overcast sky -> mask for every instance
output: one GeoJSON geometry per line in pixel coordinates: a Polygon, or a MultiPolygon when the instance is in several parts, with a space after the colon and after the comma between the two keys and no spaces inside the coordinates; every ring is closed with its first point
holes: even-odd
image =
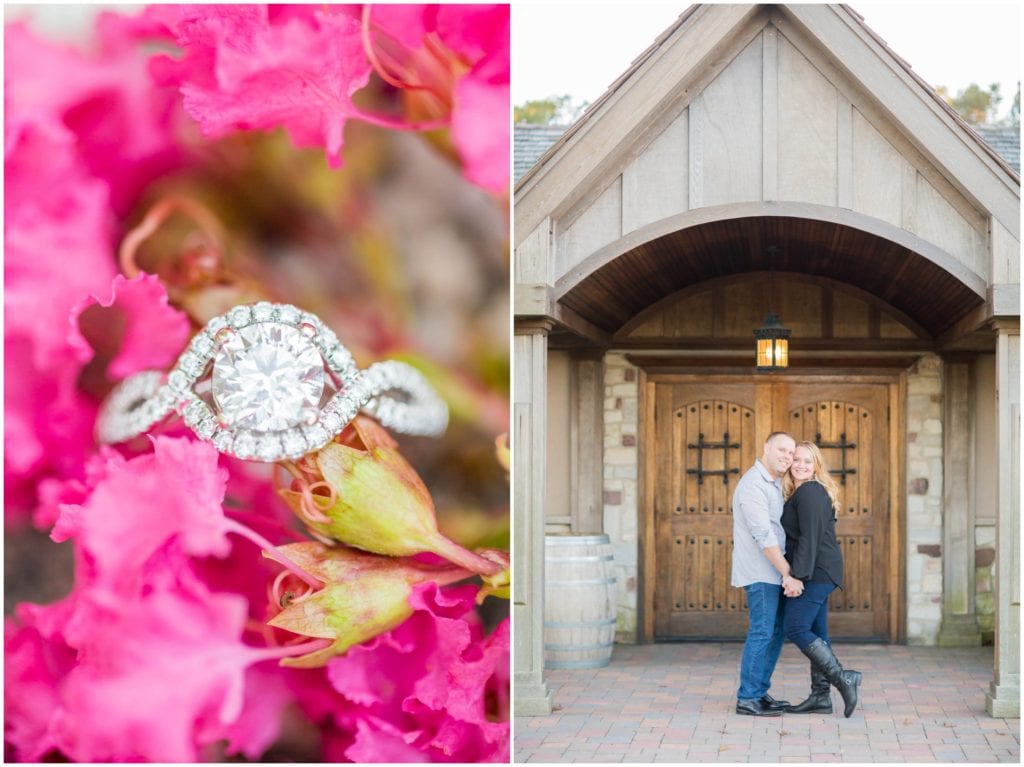
{"type": "MultiPolygon", "coordinates": [[[[540,4],[534,0],[514,0],[512,32],[512,96],[514,104],[566,93],[578,101],[594,102],[646,47],[688,7],[688,3],[630,5],[582,3],[540,4]]],[[[1020,4],[982,5],[920,3],[894,5],[851,2],[852,8],[864,16],[865,22],[924,79],[934,86],[946,85],[952,95],[974,81],[985,87],[994,82],[1000,83],[1003,97],[999,115],[1005,114],[1015,94],[1021,71],[1021,15],[1020,4]]]]}

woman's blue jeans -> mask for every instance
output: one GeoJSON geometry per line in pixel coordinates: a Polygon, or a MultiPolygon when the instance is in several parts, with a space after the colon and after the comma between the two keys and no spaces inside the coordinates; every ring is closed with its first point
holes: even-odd
{"type": "Polygon", "coordinates": [[[783,645],[783,614],[786,607],[781,585],[758,582],[744,586],[747,598],[749,613],[749,628],[742,656],[740,674],[740,685],[737,695],[740,700],[760,699],[769,691],[772,676],[783,645]]]}
{"type": "Polygon", "coordinates": [[[836,587],[831,583],[805,583],[801,596],[786,599],[784,622],[785,636],[802,650],[819,637],[828,644],[828,599],[836,587]]]}

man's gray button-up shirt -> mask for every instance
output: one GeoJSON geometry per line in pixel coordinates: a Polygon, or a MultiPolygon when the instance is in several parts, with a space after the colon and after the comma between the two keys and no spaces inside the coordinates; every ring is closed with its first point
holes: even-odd
{"type": "Polygon", "coordinates": [[[733,526],[732,575],[731,586],[741,587],[757,582],[781,584],[782,576],[763,553],[763,549],[775,545],[785,554],[785,535],[780,522],[783,510],[783,501],[780,480],[772,478],[765,466],[758,459],[754,466],[745,473],[737,485],[732,499],[733,526]]]}

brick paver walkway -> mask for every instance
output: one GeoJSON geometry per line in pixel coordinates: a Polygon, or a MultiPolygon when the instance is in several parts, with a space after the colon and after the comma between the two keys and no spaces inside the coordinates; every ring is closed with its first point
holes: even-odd
{"type": "MultiPolygon", "coordinates": [[[[862,670],[861,704],[849,720],[842,717],[840,696],[833,690],[834,715],[785,715],[774,718],[738,716],[734,710],[742,643],[684,643],[636,646],[616,646],[611,665],[600,670],[547,670],[546,679],[554,694],[555,711],[546,717],[516,717],[514,723],[515,762],[1020,762],[1019,719],[994,719],[985,714],[985,694],[991,680],[992,648],[947,649],[881,645],[836,645],[837,655],[846,667],[862,670]]],[[[802,700],[809,688],[807,660],[787,642],[773,679],[772,695],[795,702],[802,700]]]]}

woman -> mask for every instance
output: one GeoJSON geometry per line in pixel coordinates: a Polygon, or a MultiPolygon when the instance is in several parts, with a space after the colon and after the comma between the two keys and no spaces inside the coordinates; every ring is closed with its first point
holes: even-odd
{"type": "Polygon", "coordinates": [[[789,713],[832,712],[829,684],[836,686],[844,701],[846,718],[850,717],[858,702],[858,688],[862,675],[860,671],[844,670],[836,658],[828,641],[828,599],[835,588],[842,588],[843,562],[835,532],[838,487],[828,472],[818,447],[811,441],[797,442],[792,464],[783,478],[783,494],[786,499],[781,523],[786,535],[786,556],[793,577],[803,581],[803,590],[787,602],[784,617],[784,633],[809,658],[811,665],[811,693],[805,701],[787,708],[789,713]]]}

